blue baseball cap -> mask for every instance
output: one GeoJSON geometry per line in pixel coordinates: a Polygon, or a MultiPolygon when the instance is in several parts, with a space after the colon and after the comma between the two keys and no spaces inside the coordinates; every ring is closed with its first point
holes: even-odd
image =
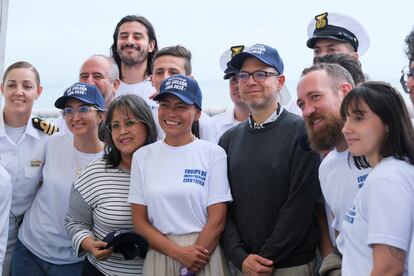
{"type": "Polygon", "coordinates": [[[96,86],[84,83],[78,83],[80,82],[74,84],[65,90],[64,95],[58,98],[55,102],[55,107],[61,109],[65,108],[65,104],[68,100],[75,99],[82,101],[82,102],[96,106],[99,110],[104,111],[105,109],[105,101],[100,91],[96,86]]]}
{"type": "Polygon", "coordinates": [[[244,62],[248,58],[253,57],[273,68],[276,69],[279,74],[283,74],[284,69],[284,65],[282,60],[277,50],[269,46],[262,44],[254,44],[246,50],[234,56],[231,60],[231,65],[238,70],[240,70],[244,62]]]}
{"type": "Polygon", "coordinates": [[[181,100],[187,104],[193,104],[200,110],[202,110],[202,93],[197,81],[190,77],[185,76],[180,74],[169,77],[162,81],[160,88],[160,93],[154,97],[154,100],[157,101],[167,94],[171,94],[177,97],[181,100]]]}

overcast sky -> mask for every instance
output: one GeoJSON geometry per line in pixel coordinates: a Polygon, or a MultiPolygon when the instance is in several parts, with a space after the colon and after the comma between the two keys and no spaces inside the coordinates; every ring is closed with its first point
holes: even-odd
{"type": "Polygon", "coordinates": [[[313,52],[305,46],[307,38],[306,29],[309,22],[315,15],[326,11],[345,13],[351,15],[363,24],[369,33],[371,41],[370,49],[361,59],[364,70],[375,80],[384,80],[397,84],[401,69],[407,62],[403,53],[405,37],[414,26],[414,0],[377,1],[345,0],[281,1],[277,0],[261,1],[222,1],[213,0],[205,1],[183,0],[170,1],[96,0],[73,0],[69,1],[41,0],[34,1],[10,0],[9,8],[5,66],[19,60],[29,61],[38,68],[44,88],[44,93],[36,106],[42,108],[52,107],[54,100],[63,93],[64,88],[76,81],[81,63],[89,56],[95,54],[109,54],[109,49],[112,43],[112,36],[116,23],[126,14],[138,14],[147,17],[154,25],[160,47],[182,44],[193,52],[193,74],[200,84],[204,95],[204,105],[228,105],[230,102],[227,91],[227,83],[222,79],[222,75],[218,62],[220,56],[230,45],[264,43],[277,48],[285,64],[285,73],[291,94],[296,94],[296,83],[303,68],[310,64],[313,52]]]}

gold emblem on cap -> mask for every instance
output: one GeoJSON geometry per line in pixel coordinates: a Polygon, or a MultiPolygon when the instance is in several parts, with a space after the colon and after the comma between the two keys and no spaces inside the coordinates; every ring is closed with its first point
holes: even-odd
{"type": "Polygon", "coordinates": [[[231,52],[231,56],[232,58],[236,55],[243,51],[244,47],[245,49],[244,45],[239,45],[241,46],[233,46],[230,48],[231,52]]]}
{"type": "Polygon", "coordinates": [[[329,12],[326,12],[319,15],[316,15],[315,18],[316,21],[315,26],[316,29],[320,29],[325,28],[328,23],[328,17],[327,19],[328,13],[329,12]]]}

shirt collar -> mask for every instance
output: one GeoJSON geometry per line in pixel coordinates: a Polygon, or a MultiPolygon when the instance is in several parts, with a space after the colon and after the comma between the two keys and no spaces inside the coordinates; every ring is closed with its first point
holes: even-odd
{"type": "Polygon", "coordinates": [[[278,108],[262,123],[256,123],[253,118],[250,112],[249,117],[249,126],[254,129],[260,129],[264,128],[270,124],[271,123],[277,120],[278,116],[279,117],[283,110],[283,107],[279,104],[278,103],[278,108]]]}

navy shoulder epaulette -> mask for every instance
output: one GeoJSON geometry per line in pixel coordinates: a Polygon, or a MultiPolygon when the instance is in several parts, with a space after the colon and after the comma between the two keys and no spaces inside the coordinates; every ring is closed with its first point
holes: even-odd
{"type": "Polygon", "coordinates": [[[33,117],[32,119],[32,123],[35,128],[40,130],[49,135],[51,135],[59,131],[59,128],[56,126],[47,121],[37,117],[33,117]]]}

